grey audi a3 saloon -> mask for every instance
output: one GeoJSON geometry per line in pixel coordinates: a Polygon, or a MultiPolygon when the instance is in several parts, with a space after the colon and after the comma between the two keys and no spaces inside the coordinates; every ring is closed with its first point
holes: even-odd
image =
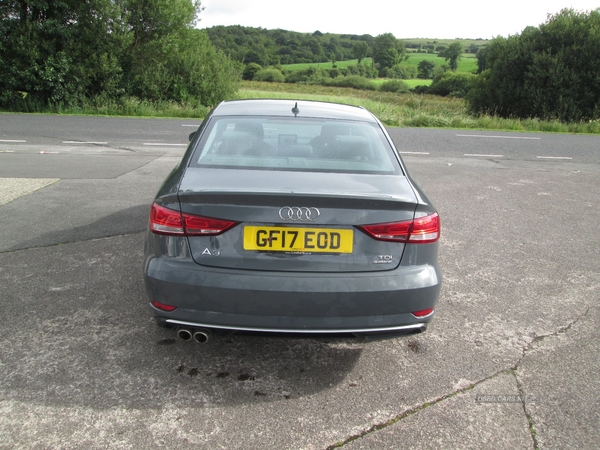
{"type": "Polygon", "coordinates": [[[441,273],[437,261],[440,219],[433,205],[410,177],[399,154],[381,122],[365,108],[323,102],[279,100],[244,100],[221,102],[190,137],[191,142],[180,163],[167,178],[152,203],[145,245],[144,274],[150,308],[159,325],[175,328],[180,339],[206,342],[212,333],[241,331],[385,337],[424,331],[433,315],[441,287],[441,273]]]}

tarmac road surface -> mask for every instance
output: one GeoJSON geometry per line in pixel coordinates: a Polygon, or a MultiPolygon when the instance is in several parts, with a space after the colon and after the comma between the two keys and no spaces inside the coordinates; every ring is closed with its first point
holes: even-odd
{"type": "Polygon", "coordinates": [[[600,137],[454,130],[389,129],[411,173],[438,207],[442,220],[441,261],[445,280],[436,315],[426,334],[376,341],[263,338],[240,336],[217,339],[203,345],[176,340],[174,332],[156,327],[148,312],[142,278],[143,235],[150,203],[164,177],[176,165],[199,121],[48,116],[1,114],[0,119],[0,433],[0,448],[174,448],[304,449],[461,448],[597,448],[600,441],[600,310],[600,137]]]}

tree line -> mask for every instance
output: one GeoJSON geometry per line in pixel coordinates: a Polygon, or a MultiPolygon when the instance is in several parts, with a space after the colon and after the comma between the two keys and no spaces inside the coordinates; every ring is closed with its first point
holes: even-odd
{"type": "MultiPolygon", "coordinates": [[[[528,27],[522,33],[507,37],[497,37],[484,46],[471,45],[464,49],[459,41],[446,46],[408,43],[408,47],[438,53],[448,65],[437,65],[430,60],[424,60],[419,63],[416,74],[402,63],[407,54],[407,45],[388,32],[375,37],[368,35],[335,35],[316,32],[311,35],[277,30],[273,31],[243,27],[217,27],[207,30],[212,42],[246,65],[245,78],[257,75],[262,81],[316,82],[374,89],[372,84],[362,82],[355,77],[414,78],[434,78],[431,87],[418,86],[414,92],[464,97],[473,114],[488,114],[508,118],[536,118],[569,122],[596,120],[600,118],[600,10],[585,12],[565,8],[557,14],[549,15],[546,22],[536,27],[528,27]],[[277,65],[302,62],[326,62],[334,62],[334,70],[308,69],[295,73],[287,73],[277,65]],[[478,69],[476,74],[455,72],[463,52],[476,53],[478,69]],[[335,68],[335,61],[358,59],[359,64],[339,70],[335,68]],[[374,71],[360,67],[360,61],[367,56],[372,56],[374,71]],[[349,81],[335,80],[340,76],[352,77],[349,81]],[[279,68],[262,70],[260,66],[275,66],[279,68]]],[[[401,84],[389,84],[400,92],[406,90],[401,84]]]]}
{"type": "Polygon", "coordinates": [[[370,34],[361,35],[337,34],[323,33],[318,30],[311,34],[278,29],[272,30],[236,25],[232,26],[214,26],[206,30],[211,41],[216,47],[226,52],[232,59],[247,64],[254,63],[264,67],[284,64],[307,63],[318,63],[332,61],[343,61],[357,58],[356,54],[367,50],[372,45],[374,38],[370,34]]]}
{"type": "Polygon", "coordinates": [[[203,105],[213,105],[235,93],[241,70],[240,66],[212,45],[206,33],[193,27],[202,8],[199,0],[2,0],[0,9],[0,108],[17,110],[39,110],[52,105],[76,105],[81,103],[114,101],[129,96],[154,101],[194,102],[203,105]]]}
{"type": "MultiPolygon", "coordinates": [[[[292,64],[334,62],[355,59],[360,59],[370,56],[375,46],[380,45],[377,41],[386,40],[390,41],[390,33],[374,36],[367,34],[360,35],[352,34],[339,34],[323,33],[318,30],[312,33],[303,33],[279,29],[272,30],[236,25],[231,26],[215,26],[207,29],[211,42],[218,48],[224,51],[234,59],[245,64],[255,63],[263,67],[292,64]]],[[[394,38],[393,46],[398,48],[402,55],[408,51],[424,53],[443,53],[449,46],[436,40],[426,43],[398,40],[394,38]]],[[[482,43],[465,45],[464,52],[475,54],[486,43],[481,39],[482,43]]]]}
{"type": "MultiPolygon", "coordinates": [[[[476,53],[481,46],[472,44],[464,49],[458,41],[447,46],[438,44],[423,44],[407,42],[398,39],[391,33],[384,33],[375,37],[371,35],[337,34],[323,33],[317,30],[313,33],[302,33],[278,29],[272,30],[235,25],[233,26],[216,26],[207,29],[208,36],[214,45],[225,52],[233,59],[242,63],[246,66],[255,64],[263,68],[293,64],[331,62],[335,68],[337,62],[357,59],[359,66],[364,58],[372,57],[376,71],[367,73],[366,76],[393,78],[413,78],[418,75],[400,64],[407,58],[408,50],[426,53],[436,53],[443,58],[450,54],[450,68],[456,71],[457,47],[459,53],[468,52],[476,53]]],[[[433,69],[427,65],[428,73],[433,73],[433,69]]]]}
{"type": "MultiPolygon", "coordinates": [[[[587,12],[564,9],[537,27],[527,27],[521,34],[495,38],[484,47],[464,49],[459,41],[435,50],[449,64],[445,67],[423,60],[416,69],[402,64],[407,58],[407,46],[388,32],[380,35],[335,35],[316,31],[312,34],[236,26],[198,30],[195,25],[202,8],[200,0],[3,0],[0,6],[0,109],[34,111],[59,105],[98,104],[132,98],[210,106],[235,95],[240,78],[306,83],[325,82],[330,85],[374,89],[368,78],[434,78],[431,87],[416,87],[414,92],[464,97],[473,113],[505,117],[554,119],[566,122],[600,120],[600,9],[587,12]],[[478,74],[457,73],[456,68],[463,51],[477,51],[478,74]],[[334,69],[311,68],[287,74],[280,64],[295,62],[320,63],[330,61],[334,69]],[[335,62],[356,59],[358,64],[338,69],[335,62]],[[371,63],[360,63],[369,56],[371,63]]],[[[409,87],[393,79],[384,86],[389,92],[405,92],[409,87]]]]}
{"type": "Polygon", "coordinates": [[[600,120],[600,25],[600,9],[586,12],[563,8],[559,13],[548,16],[546,22],[536,27],[530,26],[524,29],[522,33],[507,37],[497,37],[477,52],[478,74],[446,72],[435,77],[430,88],[417,88],[417,91],[443,95],[453,95],[465,98],[470,111],[477,115],[484,114],[506,118],[557,120],[563,122],[580,122],[600,120]]]}
{"type": "Polygon", "coordinates": [[[471,87],[466,97],[473,112],[479,114],[488,114],[509,117],[551,119],[567,122],[576,122],[600,119],[600,9],[588,12],[581,12],[570,9],[563,9],[559,13],[549,16],[546,22],[538,27],[528,27],[521,33],[507,38],[498,37],[489,44],[485,52],[481,74],[473,79],[471,87]]]}

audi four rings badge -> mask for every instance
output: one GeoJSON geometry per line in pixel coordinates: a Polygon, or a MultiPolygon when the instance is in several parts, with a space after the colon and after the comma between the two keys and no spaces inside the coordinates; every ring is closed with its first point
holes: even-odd
{"type": "Polygon", "coordinates": [[[317,220],[320,215],[320,211],[316,208],[312,207],[295,207],[283,206],[279,211],[279,217],[283,220],[288,221],[309,221],[313,222],[317,220]]]}

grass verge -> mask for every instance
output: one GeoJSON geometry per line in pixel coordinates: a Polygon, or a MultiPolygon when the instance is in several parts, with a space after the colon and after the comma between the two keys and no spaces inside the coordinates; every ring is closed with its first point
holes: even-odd
{"type": "MultiPolygon", "coordinates": [[[[377,91],[365,91],[348,88],[303,84],[273,83],[250,81],[243,81],[236,99],[263,98],[326,101],[365,107],[376,115],[385,125],[404,127],[424,127],[539,132],[600,134],[600,120],[572,124],[534,119],[504,119],[492,116],[473,116],[468,113],[466,102],[462,99],[410,93],[402,94],[377,91]]],[[[31,110],[27,112],[138,117],[183,118],[202,119],[207,115],[210,108],[197,104],[180,104],[173,102],[150,102],[132,98],[123,98],[116,101],[95,101],[76,107],[69,108],[57,106],[40,110],[31,110]]]]}
{"type": "MultiPolygon", "coordinates": [[[[116,100],[107,100],[99,98],[76,106],[53,105],[49,106],[29,105],[25,104],[17,112],[51,114],[82,115],[108,116],[139,117],[182,118],[192,118],[196,119],[205,117],[211,109],[198,103],[186,103],[182,104],[168,101],[154,102],[143,100],[133,97],[124,97],[116,100]]],[[[14,112],[10,110],[4,110],[4,112],[14,112]]]]}
{"type": "Polygon", "coordinates": [[[361,91],[350,88],[327,87],[316,85],[275,83],[244,81],[238,93],[239,99],[255,98],[298,99],[333,102],[365,107],[376,115],[385,125],[405,127],[425,127],[514,131],[600,134],[600,120],[568,124],[555,121],[547,121],[536,119],[505,119],[492,116],[474,116],[468,113],[467,105],[464,99],[410,93],[406,94],[388,93],[377,91],[361,91]]]}

